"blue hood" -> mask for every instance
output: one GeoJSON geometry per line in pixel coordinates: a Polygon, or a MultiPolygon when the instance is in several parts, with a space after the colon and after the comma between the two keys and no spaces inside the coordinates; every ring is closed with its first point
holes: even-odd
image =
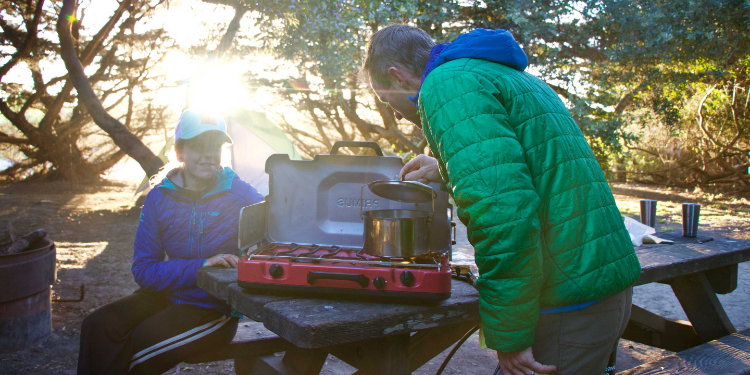
{"type": "MultiPolygon", "coordinates": [[[[505,65],[513,68],[522,71],[528,66],[528,58],[510,32],[504,29],[497,29],[493,30],[480,28],[459,36],[453,43],[444,43],[437,45],[432,48],[430,57],[421,78],[422,83],[429,73],[436,68],[446,62],[463,58],[476,58],[490,61],[505,65]]],[[[411,99],[416,105],[419,93],[411,99]]]]}

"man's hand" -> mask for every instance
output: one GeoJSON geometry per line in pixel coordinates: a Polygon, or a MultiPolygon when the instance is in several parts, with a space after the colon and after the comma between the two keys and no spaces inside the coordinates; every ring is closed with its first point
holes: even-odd
{"type": "Polygon", "coordinates": [[[441,182],[441,177],[439,171],[437,159],[421,154],[416,157],[404,165],[399,174],[399,177],[403,180],[417,181],[426,184],[433,182],[441,182]]]}
{"type": "Polygon", "coordinates": [[[231,254],[218,254],[209,258],[204,262],[203,267],[210,267],[212,266],[226,268],[237,268],[238,262],[238,256],[231,254]]]}
{"type": "Polygon", "coordinates": [[[528,375],[551,374],[556,371],[556,367],[551,365],[546,365],[539,363],[534,359],[531,347],[521,351],[506,353],[497,350],[498,359],[504,375],[528,375]]]}

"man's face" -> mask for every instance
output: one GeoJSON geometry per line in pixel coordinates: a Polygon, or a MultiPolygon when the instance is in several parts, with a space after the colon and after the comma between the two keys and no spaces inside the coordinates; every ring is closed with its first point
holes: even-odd
{"type": "Polygon", "coordinates": [[[407,97],[416,95],[417,90],[403,87],[393,79],[390,79],[390,87],[382,85],[370,77],[370,82],[371,86],[379,100],[393,109],[398,120],[404,118],[421,128],[421,122],[417,110],[417,106],[407,97]]]}

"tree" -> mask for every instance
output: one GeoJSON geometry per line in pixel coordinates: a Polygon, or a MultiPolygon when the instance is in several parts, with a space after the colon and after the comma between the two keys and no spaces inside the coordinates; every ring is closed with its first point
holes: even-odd
{"type": "Polygon", "coordinates": [[[571,110],[605,168],[615,159],[628,166],[631,176],[636,180],[686,186],[726,183],[737,184],[745,189],[750,188],[747,174],[750,130],[747,120],[748,64],[747,3],[739,0],[695,0],[680,4],[674,1],[642,1],[590,0],[571,2],[525,1],[488,1],[486,7],[475,13],[475,26],[491,27],[506,26],[515,30],[533,64],[560,95],[569,100],[571,110]]]}
{"type": "Polygon", "coordinates": [[[627,160],[631,174],[640,173],[652,182],[688,185],[731,181],[747,187],[748,127],[746,117],[748,51],[746,25],[747,3],[739,0],[694,0],[679,6],[673,1],[648,1],[588,0],[584,1],[510,0],[418,2],[396,1],[283,1],[275,3],[242,0],[234,2],[256,13],[256,22],[264,31],[263,44],[298,67],[297,75],[263,84],[275,85],[296,108],[306,111],[313,127],[306,131],[287,124],[287,130],[309,155],[326,149],[334,139],[375,139],[397,151],[420,152],[423,147],[420,134],[395,122],[389,110],[372,99],[357,79],[357,69],[368,36],[382,26],[397,22],[416,24],[431,33],[438,42],[451,40],[459,33],[475,27],[511,29],[529,56],[533,68],[568,102],[569,107],[605,170],[627,160]],[[668,139],[654,142],[647,135],[659,133],[644,128],[656,127],[668,139]],[[294,90],[287,82],[302,84],[312,89],[294,90]],[[674,177],[658,176],[675,167],[674,177]],[[637,155],[635,151],[651,155],[654,159],[637,155]],[[380,117],[366,117],[373,111],[380,117]],[[669,156],[677,150],[679,158],[669,156]],[[674,160],[666,164],[657,160],[674,160]]]}
{"type": "Polygon", "coordinates": [[[620,116],[620,122],[631,118],[631,130],[641,138],[627,143],[630,159],[642,160],[641,164],[633,164],[632,171],[638,180],[682,186],[727,184],[741,191],[750,192],[750,177],[747,172],[750,149],[750,124],[748,120],[748,70],[750,66],[750,38],[747,32],[748,3],[736,0],[709,1],[695,0],[679,6],[670,1],[638,2],[629,7],[613,1],[592,3],[601,14],[597,19],[597,24],[608,29],[601,37],[604,52],[608,59],[592,77],[601,89],[597,94],[620,93],[620,99],[614,106],[614,114],[620,116]]]}
{"type": "MultiPolygon", "coordinates": [[[[298,68],[284,77],[272,79],[259,75],[254,75],[254,85],[274,88],[289,106],[306,114],[307,126],[284,121],[283,126],[304,155],[310,156],[328,151],[336,140],[371,140],[379,142],[384,148],[403,153],[422,153],[426,145],[420,131],[409,124],[397,122],[393,112],[377,100],[359,76],[359,67],[363,58],[363,49],[370,35],[383,25],[417,19],[418,23],[440,39],[445,38],[443,24],[452,22],[457,14],[458,7],[455,2],[442,3],[403,1],[384,2],[328,0],[322,1],[304,1],[286,0],[272,3],[246,0],[233,1],[223,0],[207,0],[207,2],[248,9],[256,25],[263,33],[257,36],[262,46],[273,51],[274,55],[298,68]]],[[[248,41],[239,37],[237,48],[248,41]]]]}
{"type": "MultiPolygon", "coordinates": [[[[94,92],[80,62],[71,33],[71,26],[75,24],[75,0],[64,0],[58,17],[57,28],[61,49],[60,54],[69,73],[69,78],[73,83],[79,95],[79,99],[93,118],[95,123],[106,132],[120,149],[138,161],[148,176],[155,175],[163,164],[163,162],[121,123],[107,113],[101,102],[94,92]]],[[[123,9],[123,5],[130,7],[132,3],[123,0],[119,9],[123,9]]],[[[132,91],[130,104],[132,108],[132,91]]],[[[110,21],[115,21],[115,16],[110,21]]]]}
{"type": "MultiPolygon", "coordinates": [[[[122,158],[126,152],[112,144],[112,140],[92,125],[90,114],[73,90],[74,86],[61,64],[58,44],[54,39],[54,23],[60,11],[59,5],[38,0],[4,2],[1,9],[2,45],[0,56],[3,65],[0,69],[0,113],[8,121],[0,126],[0,150],[14,155],[15,164],[1,173],[7,178],[25,178],[33,175],[54,176],[73,181],[92,181],[122,158]]],[[[84,27],[85,9],[77,20],[71,11],[72,47],[79,49],[80,65],[90,73],[88,79],[105,111],[118,113],[118,118],[131,133],[139,137],[163,126],[164,108],[150,103],[159,87],[158,77],[153,76],[151,69],[161,56],[160,51],[171,43],[160,28],[140,32],[136,25],[151,14],[161,1],[134,1],[124,0],[118,4],[107,21],[93,33],[84,27]]]]}

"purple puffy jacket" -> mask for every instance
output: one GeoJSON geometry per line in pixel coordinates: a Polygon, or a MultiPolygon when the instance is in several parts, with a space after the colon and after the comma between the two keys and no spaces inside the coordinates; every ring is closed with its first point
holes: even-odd
{"type": "Polygon", "coordinates": [[[196,201],[185,195],[167,178],[153,188],[146,197],[135,238],[133,263],[131,269],[135,279],[139,286],[152,291],[164,291],[170,294],[171,302],[189,304],[225,311],[229,308],[196,286],[197,271],[208,257],[221,253],[238,254],[238,224],[240,208],[262,201],[263,197],[250,185],[243,181],[229,168],[225,168],[216,187],[196,201]]]}

